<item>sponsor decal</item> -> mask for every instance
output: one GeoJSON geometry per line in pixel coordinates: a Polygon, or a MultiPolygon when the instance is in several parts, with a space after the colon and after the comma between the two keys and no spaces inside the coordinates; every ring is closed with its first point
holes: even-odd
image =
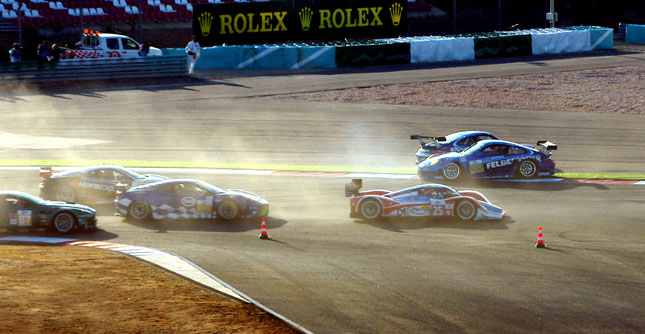
{"type": "Polygon", "coordinates": [[[305,7],[300,10],[299,15],[302,30],[304,31],[308,31],[310,29],[312,17],[313,17],[313,12],[309,7],[305,7]]]}
{"type": "Polygon", "coordinates": [[[104,191],[113,192],[115,191],[114,186],[87,182],[82,181],[77,185],[81,188],[91,189],[104,191]]]}
{"type": "Polygon", "coordinates": [[[182,198],[181,202],[184,207],[191,207],[195,206],[196,202],[196,199],[192,197],[185,197],[183,198],[182,198]]]}
{"type": "Polygon", "coordinates": [[[389,7],[390,14],[392,21],[393,26],[398,26],[400,23],[403,10],[403,6],[399,3],[394,3],[389,7]]]}
{"type": "Polygon", "coordinates": [[[484,171],[484,167],[483,163],[481,159],[477,159],[477,160],[470,161],[469,166],[470,172],[471,174],[475,174],[480,173],[484,171]]]}
{"type": "Polygon", "coordinates": [[[491,169],[498,168],[506,166],[511,165],[514,159],[510,158],[508,159],[504,159],[495,161],[487,162],[486,165],[486,169],[491,169]]]}
{"type": "Polygon", "coordinates": [[[201,32],[202,32],[202,36],[209,36],[211,27],[213,19],[212,13],[204,12],[199,15],[198,20],[201,32]]]}

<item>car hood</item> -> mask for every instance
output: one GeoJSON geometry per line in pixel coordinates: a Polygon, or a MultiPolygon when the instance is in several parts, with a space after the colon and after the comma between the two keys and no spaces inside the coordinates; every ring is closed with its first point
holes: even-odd
{"type": "Polygon", "coordinates": [[[267,201],[258,195],[255,194],[244,190],[238,189],[230,189],[226,190],[226,194],[232,195],[241,196],[253,201],[255,201],[262,204],[268,204],[268,201],[267,201]]]}
{"type": "Polygon", "coordinates": [[[74,203],[65,202],[59,201],[45,201],[45,205],[48,207],[58,208],[69,209],[80,209],[88,211],[95,213],[95,209],[85,205],[74,203]]]}

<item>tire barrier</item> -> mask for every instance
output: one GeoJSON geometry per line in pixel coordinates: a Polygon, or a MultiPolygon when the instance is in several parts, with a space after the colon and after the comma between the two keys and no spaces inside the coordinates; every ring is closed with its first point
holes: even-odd
{"type": "Polygon", "coordinates": [[[531,38],[531,34],[511,35],[507,35],[500,33],[495,36],[478,37],[474,38],[475,59],[498,58],[503,57],[528,56],[532,54],[531,38]]]}
{"type": "Polygon", "coordinates": [[[335,56],[336,65],[338,68],[347,67],[386,65],[410,64],[410,43],[392,43],[374,42],[373,44],[365,45],[337,46],[335,56]]]}
{"type": "Polygon", "coordinates": [[[532,55],[553,54],[590,51],[590,33],[585,30],[569,30],[553,28],[554,29],[538,29],[530,30],[529,32],[532,38],[532,55]]]}
{"type": "Polygon", "coordinates": [[[417,63],[428,63],[452,61],[456,61],[471,60],[475,59],[474,38],[454,38],[434,36],[426,37],[414,37],[394,39],[398,42],[410,43],[410,62],[414,64],[417,63]]]}
{"type": "Polygon", "coordinates": [[[641,44],[645,45],[645,25],[626,24],[625,27],[625,42],[631,44],[641,44]]]}

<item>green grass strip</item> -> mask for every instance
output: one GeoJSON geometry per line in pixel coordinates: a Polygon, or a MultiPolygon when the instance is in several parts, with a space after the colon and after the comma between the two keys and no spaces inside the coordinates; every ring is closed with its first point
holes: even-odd
{"type": "Polygon", "coordinates": [[[645,174],[627,174],[605,173],[555,173],[554,177],[566,178],[581,179],[599,179],[622,180],[645,180],[645,174]]]}
{"type": "MultiPolygon", "coordinates": [[[[187,162],[183,161],[151,161],[129,160],[0,160],[0,166],[8,167],[19,166],[17,167],[48,166],[56,167],[67,166],[74,167],[96,165],[118,165],[126,167],[153,168],[194,168],[217,169],[252,170],[297,171],[308,172],[368,173],[397,174],[416,174],[416,168],[397,168],[381,167],[359,166],[325,166],[303,165],[264,164],[242,163],[187,162]]],[[[645,180],[645,174],[572,173],[556,173],[553,177],[563,178],[592,179],[635,180],[645,180]]]]}

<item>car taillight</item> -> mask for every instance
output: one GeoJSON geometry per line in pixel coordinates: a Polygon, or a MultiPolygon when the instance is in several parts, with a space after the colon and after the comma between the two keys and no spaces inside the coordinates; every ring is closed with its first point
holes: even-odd
{"type": "Polygon", "coordinates": [[[542,159],[544,160],[542,161],[547,162],[551,162],[555,161],[550,157],[547,157],[542,159]]]}

